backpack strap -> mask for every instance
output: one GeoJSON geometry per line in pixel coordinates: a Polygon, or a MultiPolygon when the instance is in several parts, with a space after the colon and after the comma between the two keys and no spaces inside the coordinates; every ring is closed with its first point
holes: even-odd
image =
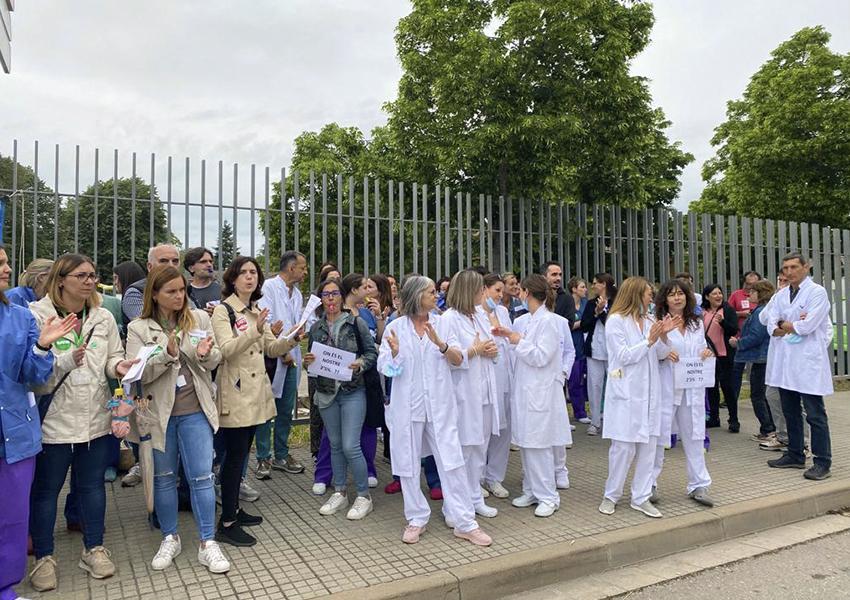
{"type": "Polygon", "coordinates": [[[221,302],[225,307],[228,314],[230,324],[231,328],[235,328],[236,320],[236,316],[234,308],[230,304],[226,302],[221,302]]]}

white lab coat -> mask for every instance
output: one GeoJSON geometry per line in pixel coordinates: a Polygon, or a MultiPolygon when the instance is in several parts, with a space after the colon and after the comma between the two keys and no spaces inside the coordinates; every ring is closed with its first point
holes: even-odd
{"type": "MultiPolygon", "coordinates": [[[[569,322],[558,314],[551,313],[560,320],[555,322],[558,327],[560,338],[559,344],[561,359],[561,368],[562,372],[558,375],[563,385],[568,378],[575,360],[575,349],[572,338],[569,322]]],[[[531,321],[531,313],[525,313],[516,319],[511,327],[514,331],[524,335],[531,321]]],[[[515,369],[516,357],[514,352],[512,358],[515,369]]]]}
{"type": "Polygon", "coordinates": [[[802,340],[798,343],[789,343],[793,338],[787,335],[775,344],[767,362],[766,385],[807,394],[824,396],[833,394],[832,365],[829,347],[832,337],[831,307],[825,289],[807,277],[801,284],[794,301],[790,302],[790,286],[779,291],[771,300],[769,314],[767,308],[763,312],[768,313],[766,327],[771,334],[776,328],[779,320],[792,321],[795,332],[802,340]]]}
{"type": "Polygon", "coordinates": [[[603,438],[632,443],[648,443],[650,437],[660,436],[661,390],[659,359],[665,357],[670,351],[659,341],[650,348],[647,342],[651,321],[645,318],[640,329],[633,318],[617,314],[608,315],[605,328],[608,362],[608,370],[605,394],[605,418],[603,422],[603,438]]]}
{"type": "MultiPolygon", "coordinates": [[[[421,457],[433,454],[430,448],[422,448],[421,456],[413,456],[411,400],[414,390],[425,388],[425,407],[427,420],[432,423],[444,465],[447,471],[464,466],[457,425],[458,421],[454,387],[448,361],[435,345],[430,343],[425,352],[424,381],[416,381],[410,364],[410,360],[418,360],[419,353],[416,349],[419,343],[419,338],[409,317],[399,317],[387,325],[379,350],[378,371],[392,377],[392,392],[390,404],[385,408],[385,419],[391,434],[392,458],[392,472],[399,477],[412,477],[419,473],[421,457]],[[394,359],[388,343],[389,335],[394,330],[400,343],[398,354],[394,359]]],[[[460,346],[442,317],[431,314],[428,318],[442,340],[452,347],[460,346]]]]}
{"type": "MultiPolygon", "coordinates": [[[[498,361],[495,365],[496,382],[498,397],[498,414],[500,431],[504,431],[509,426],[510,408],[510,396],[512,388],[515,359],[512,345],[508,339],[497,335],[495,339],[499,352],[498,361]]],[[[504,306],[498,305],[494,311],[500,325],[511,330],[512,326],[508,310],[504,306]]]]}
{"type": "MultiPolygon", "coordinates": [[[[660,373],[662,390],[661,401],[661,423],[659,443],[669,444],[671,434],[674,406],[679,406],[679,411],[687,410],[693,425],[694,440],[704,441],[705,409],[705,388],[674,389],[674,363],[664,356],[660,366],[660,373]]],[[[667,334],[668,342],[666,353],[673,351],[678,353],[680,360],[701,357],[704,350],[707,346],[701,320],[694,325],[687,327],[683,335],[678,328],[667,334]]]]}
{"type": "MultiPolygon", "coordinates": [[[[257,303],[260,309],[269,308],[268,323],[273,323],[279,320],[283,322],[283,330],[281,335],[285,335],[300,319],[304,304],[301,292],[296,285],[291,291],[285,282],[279,275],[265,280],[262,290],[263,295],[257,303]]],[[[274,379],[271,386],[274,397],[279,399],[283,394],[283,388],[288,368],[296,369],[296,380],[300,382],[301,350],[297,344],[288,354],[295,363],[290,367],[283,363],[283,357],[279,357],[274,379]]]]}
{"type": "Polygon", "coordinates": [[[566,445],[572,442],[563,387],[562,329],[557,317],[542,305],[534,314],[519,318],[513,323],[524,330],[523,338],[515,347],[516,366],[511,409],[513,443],[524,448],[546,448],[566,445]],[[525,323],[518,323],[523,318],[525,323]]]}
{"type": "Polygon", "coordinates": [[[463,361],[459,366],[450,366],[458,412],[458,429],[461,446],[481,446],[486,444],[492,435],[499,435],[498,395],[495,370],[493,359],[475,355],[470,361],[467,350],[475,343],[476,335],[483,341],[493,338],[489,321],[483,311],[477,311],[471,318],[458,312],[454,309],[449,309],[441,317],[446,326],[452,333],[458,347],[462,349],[463,361]],[[492,405],[490,422],[484,423],[484,404],[492,405]]]}

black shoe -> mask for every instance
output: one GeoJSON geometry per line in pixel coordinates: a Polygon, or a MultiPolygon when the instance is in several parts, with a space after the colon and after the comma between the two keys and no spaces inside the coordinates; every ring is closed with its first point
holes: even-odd
{"type": "Polygon", "coordinates": [[[740,431],[740,423],[738,422],[730,422],[728,426],[728,431],[731,433],[739,433],[740,431]]]}
{"type": "Polygon", "coordinates": [[[263,516],[258,516],[252,515],[246,512],[240,508],[237,513],[237,522],[242,526],[255,526],[260,525],[263,521],[263,516]]]}
{"type": "Polygon", "coordinates": [[[715,428],[720,427],[720,421],[718,420],[710,420],[706,422],[706,428],[715,428]]]}
{"type": "Polygon", "coordinates": [[[252,536],[243,530],[237,521],[226,528],[220,523],[215,535],[215,541],[239,547],[249,547],[255,545],[257,540],[252,536]]]}
{"type": "Polygon", "coordinates": [[[830,477],[831,473],[829,469],[821,465],[816,464],[804,472],[804,477],[807,479],[819,481],[830,477]]]}
{"type": "Polygon", "coordinates": [[[780,458],[766,461],[769,467],[776,468],[788,468],[805,469],[805,462],[799,462],[795,461],[789,457],[788,453],[784,453],[780,458]]]}

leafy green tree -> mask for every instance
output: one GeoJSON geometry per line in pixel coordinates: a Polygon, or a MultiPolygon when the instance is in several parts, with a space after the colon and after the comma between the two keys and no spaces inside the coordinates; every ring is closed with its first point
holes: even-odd
{"type": "Polygon", "coordinates": [[[702,175],[707,184],[699,200],[690,205],[691,210],[811,222],[840,227],[850,227],[850,54],[841,55],[828,49],[830,34],[821,27],[807,27],[799,31],[773,51],[770,58],[752,77],[741,99],[727,103],[727,120],[716,128],[711,144],[717,148],[716,155],[704,164],[702,175]]]}
{"type": "MultiPolygon", "coordinates": [[[[79,252],[93,257],[97,262],[101,278],[109,278],[113,264],[134,259],[143,264],[146,260],[148,248],[156,244],[175,241],[166,226],[166,215],[156,189],[137,176],[135,180],[135,256],[132,255],[131,240],[133,236],[132,221],[134,182],[132,178],[119,178],[116,185],[112,178],[87,187],[79,197],[78,229],[79,233],[78,244],[79,252]],[[113,263],[113,233],[117,244],[117,253],[113,263]],[[97,224],[95,229],[95,193],[97,193],[97,224]],[[97,233],[97,251],[95,254],[95,230],[97,233]],[[153,210],[153,228],[151,231],[151,210],[153,210]],[[113,199],[117,193],[117,208],[113,199]]],[[[74,208],[75,198],[70,198],[60,217],[61,229],[66,232],[60,241],[62,252],[72,252],[74,247],[75,213],[74,208]]]]}
{"type": "Polygon", "coordinates": [[[218,244],[213,250],[215,255],[215,260],[217,265],[221,260],[222,268],[226,269],[231,262],[239,253],[239,249],[236,243],[233,229],[230,223],[225,220],[222,225],[219,235],[218,244]]]}

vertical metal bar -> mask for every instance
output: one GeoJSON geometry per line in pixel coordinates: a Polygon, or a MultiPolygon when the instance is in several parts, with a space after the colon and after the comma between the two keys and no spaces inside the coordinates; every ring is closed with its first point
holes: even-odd
{"type": "Polygon", "coordinates": [[[790,232],[790,246],[789,251],[799,251],[798,230],[798,222],[789,222],[790,232]]]}
{"type": "Polygon", "coordinates": [[[59,145],[55,143],[54,166],[54,216],[53,239],[53,258],[56,259],[59,253],[58,244],[59,218],[59,209],[60,201],[58,189],[59,187],[59,145]]]}
{"type": "Polygon", "coordinates": [[[264,223],[265,241],[264,245],[265,249],[265,269],[268,273],[271,267],[270,260],[271,233],[270,212],[270,187],[271,183],[270,178],[270,170],[268,166],[264,169],[264,223]]]}
{"type": "MultiPolygon", "coordinates": [[[[842,250],[840,259],[843,265],[843,271],[844,275],[843,280],[840,284],[841,293],[840,295],[843,302],[844,318],[838,323],[838,327],[843,333],[845,341],[842,347],[846,344],[848,340],[847,321],[850,317],[850,277],[850,231],[846,230],[841,230],[842,242],[842,250]]],[[[846,358],[842,363],[845,367],[844,374],[848,374],[846,358]]],[[[794,250],[793,245],[791,250],[794,250]]]]}
{"type": "Polygon", "coordinates": [[[764,273],[764,245],[763,222],[759,217],[753,220],[754,233],[755,261],[755,266],[754,270],[760,273],[764,273]]]}
{"type": "Polygon", "coordinates": [[[570,276],[577,275],[572,268],[572,266],[566,263],[564,253],[565,242],[564,221],[564,207],[563,202],[560,198],[557,202],[557,227],[558,249],[558,260],[565,272],[564,275],[570,274],[570,276]]]}
{"type": "Polygon", "coordinates": [[[422,274],[429,277],[429,252],[430,248],[428,232],[428,201],[427,184],[423,184],[421,189],[422,203],[422,221],[423,225],[422,230],[422,274]]]}
{"type": "Polygon", "coordinates": [[[419,187],[419,183],[414,183],[412,187],[412,228],[413,255],[412,272],[419,272],[419,268],[418,221],[418,207],[419,187]]]}
{"type": "Polygon", "coordinates": [[[315,264],[315,242],[316,238],[315,227],[315,174],[313,170],[310,170],[309,177],[308,200],[309,204],[310,224],[310,230],[309,234],[310,240],[310,253],[307,259],[309,267],[309,276],[310,288],[314,289],[314,280],[316,267],[315,264]]]}
{"type": "MultiPolygon", "coordinates": [[[[97,258],[99,254],[98,250],[99,216],[99,189],[100,185],[99,178],[99,149],[96,148],[94,158],[94,180],[93,219],[93,256],[97,258]]],[[[116,265],[116,257],[113,255],[113,269],[116,265]]]]}
{"type": "Polygon", "coordinates": [[[288,200],[285,168],[281,167],[279,195],[280,197],[280,244],[278,256],[276,256],[276,261],[285,252],[287,247],[286,238],[286,220],[287,216],[288,200]]]}
{"type": "Polygon", "coordinates": [[[527,248],[526,255],[527,259],[527,263],[524,267],[526,273],[534,273],[536,269],[536,265],[533,264],[533,243],[532,241],[534,236],[533,213],[533,201],[529,199],[526,203],[527,215],[527,234],[526,238],[527,248]]]}
{"type": "Polygon", "coordinates": [[[626,214],[626,240],[627,248],[626,252],[627,256],[627,262],[626,270],[616,281],[622,281],[622,278],[627,275],[630,276],[637,272],[637,250],[636,246],[637,230],[637,219],[635,209],[627,209],[626,214]]]}
{"type": "Polygon", "coordinates": [[[300,172],[296,170],[292,172],[293,190],[294,214],[294,221],[293,230],[294,236],[292,249],[300,253],[300,172]]]}
{"type": "Polygon", "coordinates": [[[775,281],[776,277],[777,255],[775,240],[775,235],[774,222],[771,218],[766,221],[766,240],[767,244],[766,265],[767,276],[763,272],[759,272],[763,277],[767,277],[770,281],[775,281]]]}
{"type": "Polygon", "coordinates": [[[580,248],[582,265],[587,269],[590,265],[589,258],[589,247],[587,236],[587,221],[588,217],[587,212],[587,204],[580,204],[580,213],[579,220],[582,233],[579,246],[580,248]]]}
{"type": "Polygon", "coordinates": [[[702,254],[705,271],[705,281],[718,283],[716,275],[714,271],[711,249],[713,238],[711,230],[711,226],[710,215],[706,214],[701,214],[702,228],[702,254]]]}
{"type": "Polygon", "coordinates": [[[219,233],[217,239],[218,242],[217,263],[218,272],[222,272],[224,268],[222,252],[222,237],[221,232],[224,226],[223,213],[223,161],[219,160],[218,163],[218,227],[219,233]]]}
{"type": "Polygon", "coordinates": [[[658,281],[662,283],[670,278],[670,260],[669,237],[669,214],[666,208],[660,208],[658,211],[658,222],[660,254],[659,271],[658,281]]]}
{"type": "Polygon", "coordinates": [[[368,270],[369,260],[369,182],[368,177],[364,177],[363,182],[363,270],[364,276],[368,270]]]}
{"type": "MultiPolygon", "coordinates": [[[[205,233],[206,225],[206,159],[201,159],[200,201],[201,205],[200,210],[200,247],[206,247],[206,237],[205,233]]],[[[269,231],[268,226],[268,220],[267,220],[265,229],[267,236],[269,231]]],[[[153,199],[151,202],[151,214],[153,214],[153,199]]],[[[266,204],[266,208],[268,208],[268,201],[266,204]]],[[[267,250],[268,253],[268,244],[266,244],[267,250]]],[[[268,263],[265,268],[268,270],[268,263]]],[[[152,194],[150,198],[154,198],[152,194]]],[[[151,233],[153,236],[153,229],[151,233]]]]}
{"type": "Polygon", "coordinates": [[[355,265],[354,261],[355,257],[355,218],[354,214],[355,208],[355,182],[353,176],[349,176],[349,225],[348,229],[349,241],[349,273],[353,273],[355,270],[355,265]]]}
{"type": "MultiPolygon", "coordinates": [[[[833,266],[830,286],[833,291],[832,304],[835,310],[836,320],[837,355],[836,360],[837,366],[836,375],[847,376],[847,367],[845,343],[846,334],[845,325],[845,315],[843,301],[844,293],[842,283],[842,256],[841,231],[835,228],[832,232],[832,256],[833,266]]],[[[784,222],[779,221],[782,227],[779,231],[784,233],[784,222]]],[[[780,251],[785,254],[785,248],[780,251]]],[[[780,235],[781,240],[785,235],[780,235]]]]}
{"type": "Polygon", "coordinates": [[[645,277],[652,280],[653,265],[654,261],[653,259],[652,236],[652,212],[648,209],[642,210],[643,232],[643,272],[645,277]]]}
{"type": "Polygon", "coordinates": [[[740,267],[742,273],[751,270],[753,252],[751,232],[752,223],[750,217],[741,217],[742,247],[742,261],[740,267]]]}
{"type": "Polygon", "coordinates": [[[538,212],[538,228],[539,234],[538,253],[539,251],[537,264],[539,265],[546,261],[551,259],[550,253],[548,245],[548,241],[545,237],[545,214],[543,201],[539,199],[537,204],[538,212]]]}
{"type": "Polygon", "coordinates": [[[525,221],[526,217],[525,210],[525,201],[524,197],[520,197],[519,202],[519,217],[520,219],[519,224],[520,232],[519,230],[520,242],[520,279],[527,275],[526,246],[526,225],[525,221]]]}
{"type": "Polygon", "coordinates": [[[512,197],[508,196],[505,200],[503,197],[503,204],[506,199],[507,205],[507,211],[502,227],[507,230],[508,238],[507,253],[508,261],[505,270],[517,271],[514,261],[514,230],[513,207],[512,197]]]}
{"type": "Polygon", "coordinates": [[[450,227],[451,213],[450,204],[451,200],[450,195],[450,190],[447,186],[444,190],[444,209],[443,213],[445,217],[444,255],[444,276],[450,276],[452,272],[451,265],[451,255],[450,251],[451,241],[451,234],[450,227]]]}
{"type": "Polygon", "coordinates": [[[484,194],[479,194],[479,264],[486,266],[487,262],[485,250],[485,222],[486,220],[484,204],[484,194]]]}
{"type": "MultiPolygon", "coordinates": [[[[778,258],[780,259],[788,252],[787,241],[787,225],[785,221],[781,220],[777,222],[778,232],[778,258]]],[[[777,265],[779,265],[779,261],[777,261],[777,265]]]]}
{"type": "Polygon", "coordinates": [[[137,192],[137,160],[136,154],[134,151],[131,156],[131,226],[131,260],[135,260],[136,250],[136,232],[137,192]]]}
{"type": "MultiPolygon", "coordinates": [[[[80,149],[79,145],[75,145],[75,195],[74,218],[74,253],[79,253],[79,204],[80,200],[79,193],[80,171],[80,149]]],[[[93,259],[97,261],[97,256],[94,255],[93,259]]]]}
{"type": "MultiPolygon", "coordinates": [[[[149,186],[149,246],[153,248],[156,244],[155,227],[155,154],[151,153],[151,172],[149,186]]],[[[203,217],[201,223],[204,223],[203,217]]]]}
{"type": "Polygon", "coordinates": [[[399,249],[400,253],[399,264],[399,272],[398,287],[401,288],[401,280],[406,274],[405,250],[407,245],[406,240],[404,220],[405,215],[404,194],[404,182],[398,182],[399,216],[399,249]]]}
{"type": "Polygon", "coordinates": [[[342,219],[343,203],[343,179],[342,174],[337,174],[336,187],[337,185],[337,244],[336,263],[339,268],[342,268],[343,262],[343,223],[342,219]]]}
{"type": "Polygon", "coordinates": [[[677,273],[684,271],[684,258],[685,254],[684,233],[683,215],[681,211],[675,211],[674,236],[674,267],[677,273]]]}
{"type": "Polygon", "coordinates": [[[800,252],[810,260],[812,260],[811,255],[809,243],[809,228],[807,223],[800,223],[800,243],[801,247],[800,252]]]}
{"type": "Polygon", "coordinates": [[[377,177],[374,181],[374,188],[373,192],[374,200],[374,213],[375,217],[374,230],[374,259],[375,265],[373,273],[378,273],[382,272],[380,261],[382,255],[380,248],[380,183],[377,177]]]}
{"type": "Polygon", "coordinates": [[[327,251],[328,243],[327,235],[328,227],[328,180],[327,173],[322,173],[322,253],[322,262],[325,263],[328,259],[328,255],[327,251]]]}
{"type": "Polygon", "coordinates": [[[441,187],[438,183],[435,187],[435,250],[436,266],[435,277],[440,278],[444,276],[443,263],[443,253],[441,217],[441,206],[442,202],[441,187]]]}
{"type": "Polygon", "coordinates": [[[487,195],[486,202],[487,235],[486,251],[488,259],[487,265],[488,269],[492,271],[498,269],[499,262],[498,264],[494,258],[494,228],[493,205],[493,200],[491,195],[487,195]]]}
{"type": "Polygon", "coordinates": [[[730,267],[730,272],[733,278],[738,276],[741,272],[739,264],[739,258],[738,227],[737,217],[733,215],[728,218],[728,223],[730,239],[729,245],[730,267]]]}
{"type": "Polygon", "coordinates": [[[38,141],[34,141],[34,165],[33,169],[34,173],[33,182],[33,221],[32,230],[33,234],[32,249],[32,260],[38,259],[38,249],[37,245],[38,233],[38,188],[39,182],[38,159],[38,141]]]}
{"type": "Polygon", "coordinates": [[[238,251],[239,246],[238,239],[239,241],[238,228],[238,163],[234,163],[233,168],[233,226],[234,248],[234,254],[241,254],[238,251]]]}
{"type": "Polygon", "coordinates": [[[581,277],[587,276],[581,273],[572,259],[570,240],[570,210],[566,202],[560,200],[559,219],[564,222],[563,235],[560,237],[563,250],[563,255],[564,265],[568,267],[573,275],[581,277]]]}
{"type": "MultiPolygon", "coordinates": [[[[21,249],[18,249],[17,212],[18,197],[13,197],[12,202],[12,250],[10,258],[12,271],[11,275],[12,279],[12,284],[17,285],[18,281],[17,275],[18,271],[18,258],[19,254],[23,259],[24,251],[24,243],[22,239],[21,249]]],[[[12,190],[13,194],[18,191],[18,163],[17,159],[18,151],[18,141],[14,138],[13,143],[12,158],[13,162],[12,167],[12,190]]],[[[26,233],[24,224],[22,222],[21,236],[25,236],[26,233]]]]}
{"type": "MultiPolygon", "coordinates": [[[[184,236],[184,248],[189,248],[190,246],[189,234],[190,212],[190,161],[189,157],[185,157],[184,178],[184,236]]],[[[234,228],[234,233],[236,236],[236,231],[234,228]]]]}
{"type": "Polygon", "coordinates": [[[466,264],[468,268],[473,266],[472,253],[472,220],[471,199],[471,195],[468,191],[466,194],[466,219],[465,221],[467,230],[466,235],[466,244],[467,260],[466,264]]]}
{"type": "Polygon", "coordinates": [[[255,214],[256,206],[256,165],[252,162],[250,172],[250,209],[249,213],[250,253],[250,257],[256,257],[256,252],[255,242],[256,232],[255,214]]]}
{"type": "Polygon", "coordinates": [[[720,285],[724,287],[728,296],[731,289],[726,276],[725,243],[725,236],[724,217],[720,215],[715,215],[714,223],[716,234],[716,240],[715,244],[716,254],[716,259],[718,278],[720,285]]]}
{"type": "MultiPolygon", "coordinates": [[[[118,263],[118,251],[117,247],[118,231],[118,155],[118,150],[114,148],[114,169],[112,182],[113,198],[113,224],[112,228],[113,234],[112,243],[113,267],[118,263]]],[[[170,158],[169,156],[169,200],[170,198],[170,158]]],[[[131,253],[129,260],[135,260],[135,256],[131,253]]]]}
{"type": "Polygon", "coordinates": [[[395,267],[395,242],[394,219],[395,210],[394,189],[394,182],[390,179],[387,184],[389,224],[388,228],[389,240],[389,270],[387,273],[395,276],[396,272],[395,267]]]}
{"type": "MultiPolygon", "coordinates": [[[[812,246],[811,251],[812,271],[811,275],[815,282],[823,285],[823,273],[820,248],[820,231],[819,226],[815,224],[811,224],[811,240],[812,246]]],[[[806,228],[808,228],[810,224],[806,224],[806,228]]]]}

